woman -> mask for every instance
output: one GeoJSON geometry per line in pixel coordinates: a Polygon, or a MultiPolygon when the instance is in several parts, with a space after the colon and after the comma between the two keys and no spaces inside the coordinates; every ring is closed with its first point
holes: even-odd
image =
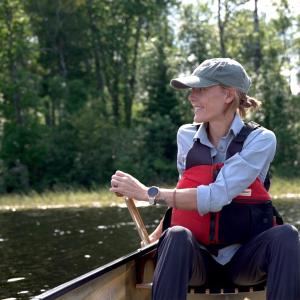
{"type": "Polygon", "coordinates": [[[160,239],[158,247],[158,259],[153,281],[153,299],[186,299],[188,284],[202,285],[217,279],[219,273],[228,281],[239,285],[252,285],[267,280],[267,300],[300,299],[300,257],[298,231],[292,226],[287,224],[279,226],[280,220],[274,210],[267,189],[268,170],[275,154],[276,146],[276,138],[273,132],[253,123],[245,124],[242,120],[248,108],[256,108],[260,104],[257,100],[246,95],[252,82],[243,67],[235,60],[225,58],[208,59],[200,64],[191,75],[171,80],[171,87],[178,89],[190,89],[191,93],[188,98],[194,110],[194,123],[180,126],[177,136],[179,181],[175,189],[166,189],[155,187],[147,187],[130,175],[118,170],[112,177],[110,191],[138,200],[164,204],[172,208],[149,238],[153,241],[160,239]]]}

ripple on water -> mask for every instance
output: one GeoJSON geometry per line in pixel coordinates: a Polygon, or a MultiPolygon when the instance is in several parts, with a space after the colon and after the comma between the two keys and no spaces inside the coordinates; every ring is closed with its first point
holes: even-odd
{"type": "Polygon", "coordinates": [[[131,221],[132,222],[119,222],[114,224],[106,225],[99,225],[98,224],[97,229],[101,229],[104,230],[109,229],[120,228],[126,226],[130,226],[135,225],[135,223],[131,221]]]}
{"type": "Polygon", "coordinates": [[[100,225],[96,227],[99,229],[107,229],[107,226],[105,225],[100,225]]]}
{"type": "Polygon", "coordinates": [[[18,277],[14,278],[11,278],[6,281],[9,283],[23,280],[26,278],[24,277],[18,277]]]}
{"type": "Polygon", "coordinates": [[[26,290],[22,291],[21,291],[16,294],[22,295],[23,294],[28,294],[30,292],[26,290]]]}

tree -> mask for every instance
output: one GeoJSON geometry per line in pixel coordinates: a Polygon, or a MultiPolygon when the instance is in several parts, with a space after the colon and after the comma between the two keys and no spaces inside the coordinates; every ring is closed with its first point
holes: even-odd
{"type": "Polygon", "coordinates": [[[262,61],[262,57],[260,39],[260,29],[259,25],[258,8],[258,0],[254,0],[255,5],[254,6],[253,17],[254,29],[254,33],[256,41],[255,40],[254,63],[254,69],[255,73],[259,74],[259,69],[261,65],[262,61]]]}

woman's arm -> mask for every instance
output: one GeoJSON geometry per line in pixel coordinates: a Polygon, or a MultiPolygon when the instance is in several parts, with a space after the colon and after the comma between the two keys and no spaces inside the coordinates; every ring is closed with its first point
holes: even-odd
{"type": "MultiPolygon", "coordinates": [[[[276,147],[276,137],[271,131],[263,129],[257,129],[249,135],[241,152],[236,154],[225,162],[224,166],[219,173],[215,182],[208,185],[201,185],[196,188],[180,189],[176,190],[172,189],[160,189],[159,202],[168,206],[188,210],[198,210],[202,215],[212,211],[215,212],[221,210],[223,206],[229,204],[233,198],[239,194],[246,188],[259,176],[263,169],[267,170],[274,156],[276,147]]],[[[147,192],[148,188],[131,175],[118,170],[112,177],[111,184],[111,191],[137,200],[148,201],[147,192]]]]}
{"type": "Polygon", "coordinates": [[[149,236],[150,241],[151,243],[154,242],[159,239],[162,234],[163,228],[163,218],[162,218],[159,224],[156,228],[149,236]]]}
{"type": "MultiPolygon", "coordinates": [[[[121,171],[117,171],[112,177],[110,191],[140,201],[148,201],[148,197],[147,193],[148,187],[147,187],[131,175],[121,171]]],[[[187,210],[197,210],[197,195],[196,188],[180,189],[166,189],[162,188],[157,198],[158,203],[171,207],[174,207],[187,210]]]]}
{"type": "Polygon", "coordinates": [[[197,188],[197,205],[199,213],[203,215],[209,212],[216,212],[221,210],[224,205],[228,205],[232,200],[234,198],[248,188],[255,179],[258,178],[263,182],[270,164],[274,157],[276,148],[276,138],[273,132],[263,128],[258,128],[250,133],[244,144],[242,151],[234,155],[225,161],[215,181],[208,185],[202,185],[197,188]]]}

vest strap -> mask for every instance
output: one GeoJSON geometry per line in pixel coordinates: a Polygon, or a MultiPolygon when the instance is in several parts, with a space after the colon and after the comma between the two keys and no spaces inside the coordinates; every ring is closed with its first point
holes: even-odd
{"type": "Polygon", "coordinates": [[[254,122],[248,122],[250,123],[246,123],[245,125],[240,131],[237,135],[232,141],[227,149],[226,158],[227,159],[231,157],[235,154],[239,152],[241,152],[243,145],[246,139],[250,133],[260,127],[260,125],[254,122]]]}

